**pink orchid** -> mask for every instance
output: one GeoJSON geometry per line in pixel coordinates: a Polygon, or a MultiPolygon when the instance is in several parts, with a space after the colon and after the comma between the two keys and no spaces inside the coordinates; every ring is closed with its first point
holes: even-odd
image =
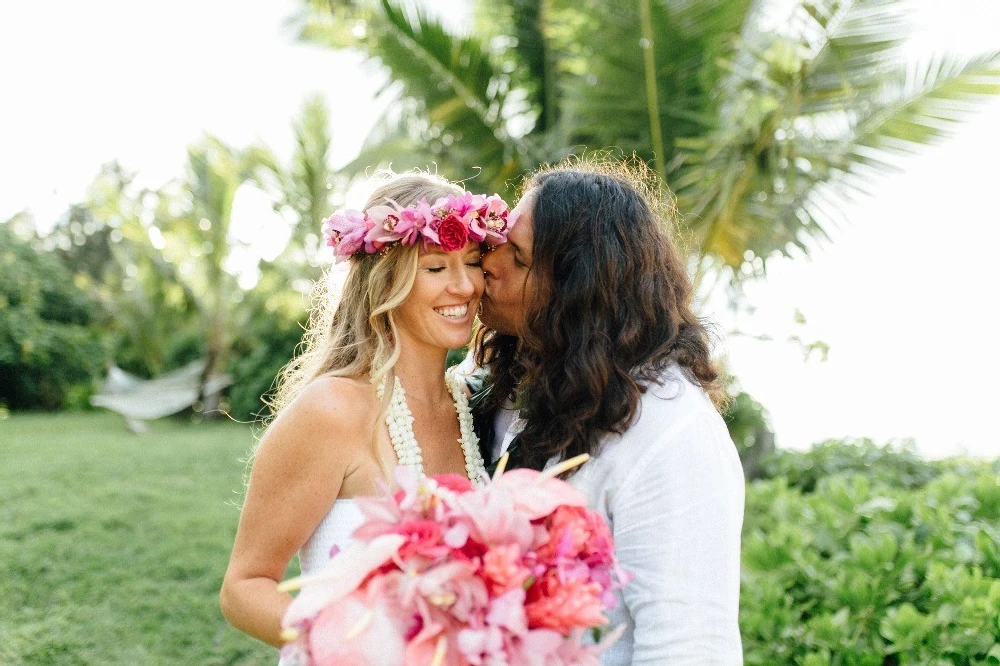
{"type": "Polygon", "coordinates": [[[542,476],[540,472],[528,469],[516,469],[505,473],[489,487],[493,489],[503,488],[514,502],[513,510],[531,520],[535,520],[551,514],[558,506],[586,506],[586,499],[578,490],[561,480],[542,476]]]}
{"type": "Polygon", "coordinates": [[[461,622],[465,622],[488,605],[489,597],[486,584],[477,574],[475,565],[470,562],[458,560],[445,563],[424,571],[418,584],[419,593],[428,603],[441,609],[446,609],[450,615],[461,622]]]}
{"type": "Polygon", "coordinates": [[[605,633],[598,643],[594,644],[584,640],[583,630],[577,629],[570,633],[569,639],[561,642],[555,651],[554,658],[545,665],[547,666],[600,666],[600,654],[616,641],[624,631],[626,625],[621,625],[605,633]]]}
{"type": "Polygon", "coordinates": [[[332,215],[324,221],[322,229],[327,245],[335,249],[336,262],[339,262],[347,258],[362,247],[365,242],[365,237],[369,230],[370,224],[364,213],[356,210],[348,209],[332,215]]]}
{"type": "Polygon", "coordinates": [[[293,627],[302,621],[312,617],[324,607],[334,603],[352,592],[373,572],[390,560],[405,542],[405,537],[398,535],[384,535],[376,538],[369,542],[354,541],[327,563],[326,567],[320,573],[302,579],[302,589],[286,610],[283,620],[283,627],[293,627]]]}
{"type": "Polygon", "coordinates": [[[436,219],[432,208],[425,199],[421,199],[415,206],[399,210],[401,222],[405,223],[404,232],[400,240],[405,244],[410,245],[415,244],[419,238],[421,231],[436,219]]]}
{"type": "Polygon", "coordinates": [[[308,646],[316,666],[366,666],[372,664],[397,664],[403,661],[407,644],[405,637],[417,622],[416,617],[403,611],[393,602],[389,578],[373,579],[364,589],[356,591],[334,604],[329,604],[318,614],[309,634],[308,646]]]}
{"type": "MultiPolygon", "coordinates": [[[[515,543],[525,552],[530,548],[535,532],[530,522],[531,515],[517,510],[517,502],[507,488],[497,481],[475,493],[469,493],[458,497],[457,501],[461,509],[470,519],[473,538],[486,546],[515,543]]],[[[507,475],[501,475],[501,480],[507,475]]]]}
{"type": "Polygon", "coordinates": [[[401,213],[399,208],[385,205],[369,207],[366,215],[373,224],[365,237],[366,242],[385,244],[400,240],[407,235],[413,226],[413,222],[405,218],[401,213]]]}
{"type": "Polygon", "coordinates": [[[498,194],[483,198],[483,203],[478,211],[478,215],[484,236],[483,240],[490,245],[495,245],[505,243],[509,228],[513,226],[513,221],[509,220],[507,204],[498,194]]]}

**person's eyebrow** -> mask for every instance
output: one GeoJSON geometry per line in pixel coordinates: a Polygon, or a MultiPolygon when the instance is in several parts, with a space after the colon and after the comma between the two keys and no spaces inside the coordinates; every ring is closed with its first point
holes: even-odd
{"type": "Polygon", "coordinates": [[[513,247],[514,251],[522,256],[525,254],[521,247],[513,241],[508,238],[507,243],[513,247]]]}

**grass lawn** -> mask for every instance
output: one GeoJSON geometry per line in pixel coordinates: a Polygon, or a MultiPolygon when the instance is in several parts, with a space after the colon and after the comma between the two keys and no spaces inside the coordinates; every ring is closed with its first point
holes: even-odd
{"type": "Polygon", "coordinates": [[[37,665],[277,664],[277,651],[227,626],[218,609],[217,595],[237,525],[243,463],[252,441],[249,427],[227,421],[197,424],[159,421],[145,437],[127,432],[120,418],[107,412],[15,415],[0,421],[0,663],[6,666],[37,665]]]}

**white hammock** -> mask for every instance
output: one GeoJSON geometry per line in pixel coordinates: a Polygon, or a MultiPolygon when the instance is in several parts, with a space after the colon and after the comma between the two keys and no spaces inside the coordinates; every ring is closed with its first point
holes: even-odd
{"type": "MultiPolygon", "coordinates": [[[[154,379],[149,380],[134,376],[115,366],[111,367],[101,391],[90,398],[90,402],[93,406],[106,408],[122,415],[130,429],[136,432],[144,432],[148,429],[143,421],[160,418],[182,411],[195,403],[199,396],[200,379],[205,368],[206,359],[201,359],[154,379]]],[[[209,377],[206,387],[206,396],[213,396],[234,382],[230,375],[220,374],[209,377]]]]}

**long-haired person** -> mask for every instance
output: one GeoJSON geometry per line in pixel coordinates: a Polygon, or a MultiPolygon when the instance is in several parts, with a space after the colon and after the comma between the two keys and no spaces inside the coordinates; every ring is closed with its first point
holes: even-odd
{"type": "Polygon", "coordinates": [[[592,456],[569,479],[609,521],[622,567],[634,574],[610,620],[627,626],[622,638],[603,655],[603,664],[675,666],[743,663],[738,620],[740,534],[744,507],[744,481],[736,450],[718,410],[723,394],[710,356],[708,331],[691,310],[692,288],[681,257],[667,233],[674,212],[640,174],[617,165],[579,163],[543,170],[530,179],[511,217],[513,224],[507,243],[486,254],[483,263],[487,281],[480,318],[487,327],[477,336],[476,361],[488,374],[488,388],[477,397],[477,417],[486,454],[495,458],[510,448],[511,465],[537,468],[587,452],[592,456]]]}
{"type": "Polygon", "coordinates": [[[485,283],[480,259],[485,248],[505,241],[508,210],[500,198],[472,195],[445,180],[421,173],[394,176],[373,193],[362,211],[340,211],[326,221],[324,231],[337,259],[352,262],[338,303],[325,293],[312,313],[304,351],[283,370],[270,421],[256,449],[235,542],[219,598],[228,622],[250,635],[277,647],[282,643],[280,621],[292,597],[276,588],[294,554],[298,553],[303,574],[319,570],[363,520],[354,498],[378,493],[378,480],[388,481],[397,462],[427,475],[446,473],[467,475],[474,484],[484,483],[485,475],[462,381],[445,372],[447,351],[467,345],[485,283]]]}

